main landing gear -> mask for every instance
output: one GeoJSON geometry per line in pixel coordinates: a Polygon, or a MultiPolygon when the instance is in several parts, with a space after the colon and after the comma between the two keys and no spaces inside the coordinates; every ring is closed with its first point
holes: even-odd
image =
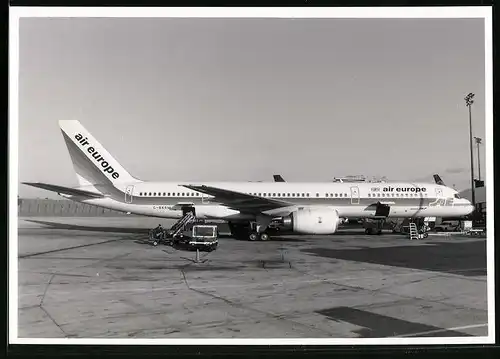
{"type": "Polygon", "coordinates": [[[256,225],[254,222],[250,223],[233,223],[229,222],[228,224],[232,235],[235,239],[241,240],[258,241],[268,241],[270,238],[269,231],[267,230],[263,232],[258,233],[256,229],[256,225]]]}
{"type": "Polygon", "coordinates": [[[381,235],[385,224],[385,220],[382,219],[374,220],[365,219],[363,225],[365,228],[365,234],[370,235],[381,235]]]}
{"type": "Polygon", "coordinates": [[[370,228],[366,228],[365,230],[365,234],[370,235],[381,235],[382,233],[382,229],[370,228]]]}

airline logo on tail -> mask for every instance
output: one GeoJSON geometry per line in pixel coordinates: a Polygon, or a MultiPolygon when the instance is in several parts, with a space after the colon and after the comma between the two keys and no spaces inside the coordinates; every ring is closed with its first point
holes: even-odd
{"type": "Polygon", "coordinates": [[[103,168],[103,171],[110,174],[112,178],[117,179],[120,177],[119,173],[114,170],[99,152],[96,151],[94,147],[92,147],[88,141],[88,139],[79,133],[75,135],[75,138],[85,152],[85,149],[94,159],[94,161],[103,168]],[[85,147],[89,145],[91,147],[85,147]]]}

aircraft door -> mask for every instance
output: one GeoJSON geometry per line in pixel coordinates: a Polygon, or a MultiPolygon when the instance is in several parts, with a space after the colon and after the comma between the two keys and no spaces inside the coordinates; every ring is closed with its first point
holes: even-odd
{"type": "Polygon", "coordinates": [[[202,204],[208,204],[209,200],[208,202],[208,195],[204,193],[202,193],[202,204]]]}
{"type": "Polygon", "coordinates": [[[353,186],[350,188],[351,192],[351,204],[359,204],[359,199],[360,201],[359,194],[359,189],[357,186],[353,186]]]}
{"type": "Polygon", "coordinates": [[[125,196],[125,202],[128,203],[132,203],[133,199],[133,192],[134,186],[132,185],[130,185],[126,187],[125,196]]]}

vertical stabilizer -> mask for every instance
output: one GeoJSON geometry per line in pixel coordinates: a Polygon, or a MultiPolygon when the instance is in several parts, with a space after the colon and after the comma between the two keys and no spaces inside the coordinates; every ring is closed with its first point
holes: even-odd
{"type": "Polygon", "coordinates": [[[111,183],[116,186],[118,184],[139,182],[139,180],[130,175],[92,135],[76,120],[60,120],[59,124],[71,158],[80,186],[106,185],[111,183]]]}
{"type": "Polygon", "coordinates": [[[434,174],[433,177],[434,179],[436,184],[445,186],[444,182],[438,174],[434,174]]]}

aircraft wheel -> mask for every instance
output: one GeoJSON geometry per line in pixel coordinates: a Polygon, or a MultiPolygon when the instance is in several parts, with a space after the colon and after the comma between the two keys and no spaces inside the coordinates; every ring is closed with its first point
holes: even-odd
{"type": "Polygon", "coordinates": [[[366,228],[365,230],[365,234],[370,235],[368,234],[372,234],[372,232],[370,228],[366,228]]]}
{"type": "Polygon", "coordinates": [[[268,241],[269,239],[269,235],[266,233],[261,233],[260,236],[260,240],[263,241],[268,241]]]}
{"type": "Polygon", "coordinates": [[[152,245],[153,243],[153,246],[157,246],[158,245],[158,241],[154,240],[156,241],[153,241],[152,245]]]}
{"type": "Polygon", "coordinates": [[[257,233],[253,232],[249,235],[249,240],[252,241],[256,241],[258,238],[259,237],[257,233]]]}
{"type": "Polygon", "coordinates": [[[382,234],[382,230],[378,230],[377,233],[377,235],[381,235],[382,234]]]}

